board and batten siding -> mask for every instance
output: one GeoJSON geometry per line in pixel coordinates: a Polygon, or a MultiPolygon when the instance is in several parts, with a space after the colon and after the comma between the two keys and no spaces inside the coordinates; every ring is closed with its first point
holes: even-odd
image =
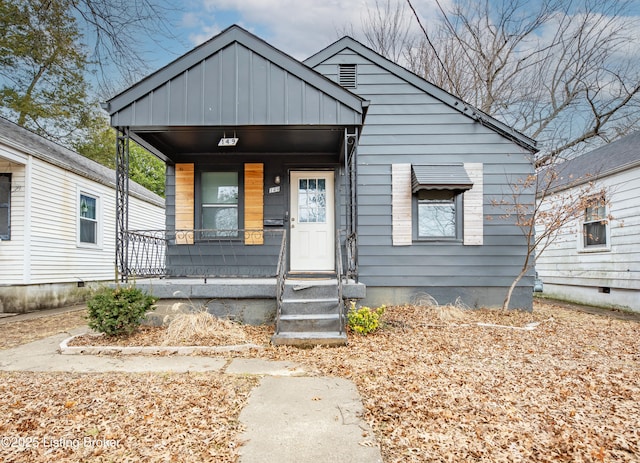
{"type": "MultiPolygon", "coordinates": [[[[441,288],[438,293],[452,300],[466,288],[483,288],[477,292],[484,294],[477,303],[501,303],[507,288],[521,269],[527,250],[523,233],[515,224],[515,218],[505,219],[502,209],[493,206],[494,201],[509,199],[511,190],[508,185],[533,173],[530,153],[497,133],[466,116],[365,57],[347,48],[313,68],[336,82],[339,64],[357,64],[357,88],[351,90],[370,102],[358,149],[358,251],[360,280],[369,287],[441,288]],[[415,241],[408,242],[408,234],[398,238],[408,245],[394,247],[394,229],[402,218],[392,210],[393,197],[398,187],[394,183],[394,166],[403,165],[405,179],[407,174],[406,165],[440,163],[463,163],[475,185],[481,186],[481,195],[465,199],[464,238],[471,234],[474,238],[466,243],[415,241]],[[497,288],[490,297],[486,295],[486,288],[497,288]]],[[[514,306],[531,304],[530,291],[534,277],[529,275],[521,282],[522,298],[514,301],[514,306]]],[[[533,194],[523,196],[523,201],[533,202],[533,194]]],[[[465,303],[473,306],[476,302],[471,295],[465,303]]]]}
{"type": "Polygon", "coordinates": [[[545,292],[555,296],[579,302],[624,307],[640,311],[640,166],[602,178],[596,182],[593,192],[605,188],[608,201],[610,244],[607,250],[582,250],[579,242],[583,239],[581,219],[565,225],[550,247],[537,257],[536,269],[545,286],[545,292]],[[610,293],[601,292],[599,288],[610,288],[610,293]]]}
{"type": "MultiPolygon", "coordinates": [[[[112,126],[176,126],[283,125],[316,123],[329,125],[360,124],[362,114],[283,67],[291,64],[289,57],[285,63],[276,63],[238,42],[234,42],[210,55],[206,55],[207,46],[198,50],[202,58],[184,71],[180,72],[112,114],[112,126]]],[[[351,95],[351,104],[356,104],[356,98],[351,95]]],[[[309,70],[299,65],[304,73],[309,70]]],[[[266,53],[271,54],[274,50],[268,49],[266,53]]]]}

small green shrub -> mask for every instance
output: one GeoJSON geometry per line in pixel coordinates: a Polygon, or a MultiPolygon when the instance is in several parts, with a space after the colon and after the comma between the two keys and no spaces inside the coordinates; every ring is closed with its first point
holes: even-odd
{"type": "Polygon", "coordinates": [[[375,309],[370,308],[365,306],[357,309],[353,300],[347,315],[348,325],[351,330],[356,333],[362,335],[366,335],[378,329],[380,325],[380,320],[384,312],[386,307],[383,305],[375,309]]]}
{"type": "Polygon", "coordinates": [[[137,288],[130,286],[126,287],[110,288],[106,287],[98,290],[87,302],[88,312],[88,325],[92,329],[110,336],[129,335],[136,330],[147,312],[153,310],[156,299],[137,288]]]}

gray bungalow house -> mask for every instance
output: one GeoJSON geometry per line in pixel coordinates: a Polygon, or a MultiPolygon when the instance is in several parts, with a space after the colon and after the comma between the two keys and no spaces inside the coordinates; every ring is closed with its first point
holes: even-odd
{"type": "MultiPolygon", "coordinates": [[[[166,230],[128,230],[126,201],[119,204],[119,266],[124,278],[160,276],[162,280],[139,281],[160,297],[185,297],[205,301],[210,311],[251,321],[276,320],[275,343],[289,343],[299,339],[344,342],[344,299],[358,299],[369,305],[407,303],[427,292],[442,304],[460,299],[471,307],[499,306],[520,267],[528,246],[521,232],[494,203],[507,197],[509,183],[532,173],[535,142],[349,38],[342,39],[301,63],[236,25],[218,35],[103,104],[120,134],[118,145],[118,182],[121,192],[127,188],[127,139],[135,140],[167,163],[166,230]]],[[[521,282],[513,297],[513,307],[531,309],[533,275],[521,282]]]]}

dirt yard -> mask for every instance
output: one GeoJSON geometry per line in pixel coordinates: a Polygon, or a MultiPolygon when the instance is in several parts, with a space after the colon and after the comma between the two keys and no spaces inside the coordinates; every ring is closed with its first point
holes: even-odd
{"type": "MultiPolygon", "coordinates": [[[[533,313],[486,311],[460,312],[413,306],[387,308],[384,329],[365,337],[351,335],[347,347],[303,349],[267,346],[272,329],[244,327],[247,341],[265,344],[264,349],[229,355],[296,361],[317,374],[345,377],[355,382],[365,404],[366,418],[375,430],[385,463],[441,461],[462,462],[640,462],[640,323],[574,311],[559,305],[537,302],[533,313]]],[[[0,373],[0,437],[88,436],[119,443],[119,448],[82,449],[83,455],[72,449],[55,449],[51,454],[0,450],[4,461],[237,461],[237,417],[256,379],[215,374],[197,375],[75,375],[28,373],[0,373]]],[[[145,331],[125,344],[157,342],[161,333],[145,331]]],[[[11,323],[0,324],[0,335],[4,339],[11,323]]],[[[30,330],[37,333],[39,322],[34,320],[30,330]]]]}

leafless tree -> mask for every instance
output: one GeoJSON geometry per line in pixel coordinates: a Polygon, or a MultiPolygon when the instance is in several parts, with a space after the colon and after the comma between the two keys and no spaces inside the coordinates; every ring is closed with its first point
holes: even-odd
{"type": "Polygon", "coordinates": [[[95,64],[101,92],[108,95],[114,91],[113,73],[120,74],[120,81],[115,85],[131,84],[148,72],[148,62],[149,44],[144,41],[153,42],[155,48],[162,47],[160,39],[167,38],[178,40],[173,32],[172,19],[179,11],[178,6],[171,6],[171,2],[166,2],[159,0],[52,0],[63,4],[77,16],[80,29],[84,34],[90,60],[95,64]]]}
{"type": "Polygon", "coordinates": [[[363,10],[361,14],[359,27],[350,23],[336,29],[337,37],[348,36],[358,38],[375,51],[390,60],[402,65],[407,65],[406,51],[413,49],[416,42],[419,38],[412,31],[413,17],[406,7],[405,0],[375,0],[374,6],[363,10]]]}
{"type": "Polygon", "coordinates": [[[400,0],[375,0],[375,8],[366,9],[366,14],[362,19],[362,32],[368,44],[377,52],[389,59],[395,62],[402,62],[403,60],[405,51],[413,47],[413,39],[410,32],[411,18],[407,11],[406,4],[400,0]]]}
{"type": "Polygon", "coordinates": [[[533,174],[510,182],[508,191],[502,198],[492,201],[492,206],[500,208],[503,213],[502,219],[514,221],[525,237],[527,244],[526,253],[519,272],[510,285],[503,303],[503,309],[508,310],[514,289],[520,281],[531,271],[535,264],[535,259],[539,256],[573,223],[579,222],[584,216],[586,209],[595,205],[605,205],[608,197],[607,190],[595,183],[596,173],[591,174],[587,177],[571,181],[581,185],[574,188],[560,189],[556,187],[563,182],[562,161],[548,165],[537,174],[533,174]],[[531,198],[530,202],[523,198],[531,198]]]}
{"type": "Polygon", "coordinates": [[[640,126],[640,67],[637,51],[640,40],[631,1],[602,2],[597,0],[542,0],[536,3],[525,0],[455,0],[446,5],[440,0],[434,0],[440,12],[439,20],[427,24],[410,0],[405,0],[420,27],[421,38],[396,34],[394,27],[408,12],[388,2],[376,5],[363,25],[369,46],[398,61],[399,52],[390,54],[384,51],[404,47],[403,62],[413,71],[490,115],[503,121],[540,142],[541,151],[536,164],[541,167],[557,157],[567,158],[604,141],[611,141],[640,126]]]}

